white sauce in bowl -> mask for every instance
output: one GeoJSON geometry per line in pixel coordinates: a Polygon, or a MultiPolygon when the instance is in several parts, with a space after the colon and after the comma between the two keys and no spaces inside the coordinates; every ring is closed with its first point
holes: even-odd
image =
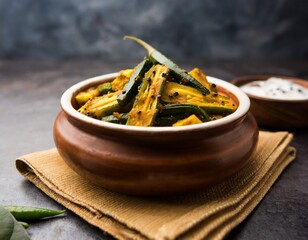
{"type": "Polygon", "coordinates": [[[270,98],[274,99],[289,100],[303,100],[308,99],[308,89],[293,82],[288,80],[273,77],[263,81],[259,80],[251,82],[240,87],[245,93],[256,96],[270,98]]]}

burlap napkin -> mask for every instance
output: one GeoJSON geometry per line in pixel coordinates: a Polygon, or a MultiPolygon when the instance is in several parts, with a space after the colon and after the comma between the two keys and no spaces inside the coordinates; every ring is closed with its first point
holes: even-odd
{"type": "Polygon", "coordinates": [[[248,165],[234,176],[220,184],[189,195],[169,197],[145,198],[128,196],[108,191],[92,184],[73,172],[60,157],[55,149],[29,154],[16,159],[16,166],[19,172],[48,195],[90,223],[109,233],[119,239],[222,239],[227,233],[244,220],[262,199],[284,169],[295,157],[295,149],[289,146],[293,136],[286,132],[260,132],[257,149],[248,165]]]}

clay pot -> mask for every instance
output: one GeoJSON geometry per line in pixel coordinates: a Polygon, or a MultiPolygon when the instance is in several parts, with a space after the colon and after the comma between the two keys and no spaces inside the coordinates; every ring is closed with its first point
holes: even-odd
{"type": "MultiPolygon", "coordinates": [[[[286,130],[296,128],[302,128],[308,126],[308,100],[296,100],[286,99],[282,100],[256,96],[247,93],[251,101],[251,111],[255,117],[257,122],[260,127],[264,127],[271,128],[278,130],[286,130]]],[[[288,80],[307,88],[308,88],[308,80],[305,80],[291,77],[281,76],[259,75],[253,75],[249,76],[245,76],[234,79],[232,83],[239,87],[250,82],[260,80],[266,80],[272,77],[276,77],[288,80]]]]}
{"type": "Polygon", "coordinates": [[[248,97],[239,89],[235,86],[219,79],[208,77],[209,81],[216,84],[220,90],[229,94],[239,105],[238,109],[232,114],[221,119],[210,122],[188,126],[176,127],[139,127],[122,125],[104,122],[83,115],[76,111],[74,97],[81,90],[115,78],[116,74],[108,74],[83,81],[69,88],[63,95],[61,99],[62,110],[56,118],[54,126],[54,139],[59,152],[67,164],[77,173],[95,184],[110,190],[128,194],[141,195],[166,195],[183,193],[204,188],[213,184],[218,183],[235,173],[246,164],[255,148],[258,137],[258,129],[254,117],[249,112],[250,102],[248,97]]]}

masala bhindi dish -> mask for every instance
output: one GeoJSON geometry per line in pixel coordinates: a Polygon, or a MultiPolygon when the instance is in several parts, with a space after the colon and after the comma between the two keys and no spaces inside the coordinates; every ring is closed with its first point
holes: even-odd
{"type": "Polygon", "coordinates": [[[134,40],[142,46],[148,51],[148,56],[143,59],[134,69],[129,69],[121,70],[116,78],[110,82],[105,82],[99,85],[85,90],[78,93],[75,97],[79,107],[78,112],[93,118],[112,123],[136,126],[144,126],[148,127],[163,126],[182,126],[201,123],[215,120],[226,116],[234,112],[238,108],[233,99],[226,94],[218,90],[216,85],[208,82],[206,75],[199,68],[195,68],[189,72],[184,70],[164,55],[142,40],[131,36],[125,36],[126,39],[134,40]]]}

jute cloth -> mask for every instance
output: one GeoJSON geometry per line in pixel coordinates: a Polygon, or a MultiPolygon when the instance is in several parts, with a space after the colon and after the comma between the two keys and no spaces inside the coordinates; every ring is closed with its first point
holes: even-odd
{"type": "Polygon", "coordinates": [[[286,132],[260,132],[257,149],[248,164],[235,175],[222,183],[195,193],[180,196],[168,197],[145,198],[129,196],[115,193],[94,185],[79,176],[68,167],[58,154],[56,149],[33,153],[21,157],[16,160],[16,166],[19,172],[49,196],[87,221],[112,235],[118,239],[221,239],[248,216],[265,195],[287,165],[295,159],[295,149],[289,146],[293,136],[286,132]]]}

